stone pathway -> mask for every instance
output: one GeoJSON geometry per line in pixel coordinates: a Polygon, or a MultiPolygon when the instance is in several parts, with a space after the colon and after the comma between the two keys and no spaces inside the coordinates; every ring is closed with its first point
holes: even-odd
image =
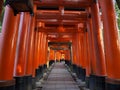
{"type": "Polygon", "coordinates": [[[73,79],[71,75],[68,71],[64,64],[64,62],[60,62],[62,63],[59,62],[55,63],[55,64],[49,75],[47,80],[44,82],[42,90],[80,90],[80,89],[76,83],[73,79]]]}

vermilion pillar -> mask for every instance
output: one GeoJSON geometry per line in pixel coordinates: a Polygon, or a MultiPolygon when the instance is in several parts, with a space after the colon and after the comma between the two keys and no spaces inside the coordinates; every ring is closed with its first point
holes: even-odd
{"type": "Polygon", "coordinates": [[[43,66],[44,58],[43,60],[44,56],[44,44],[43,46],[44,42],[44,34],[42,32],[38,32],[40,33],[40,38],[39,36],[40,41],[38,47],[39,55],[38,53],[39,61],[39,66],[38,64],[39,70],[39,76],[38,74],[39,79],[42,78],[44,70],[44,64],[43,66]]]}
{"type": "Polygon", "coordinates": [[[12,9],[8,6],[5,7],[5,12],[3,21],[2,30],[1,38],[0,39],[1,39],[0,58],[0,90],[12,90],[10,89],[14,90],[15,88],[14,89],[15,82],[13,78],[14,62],[15,57],[16,45],[18,33],[19,19],[19,15],[16,16],[15,17],[13,12],[12,9]],[[11,22],[12,20],[12,24],[11,22]]]}
{"type": "Polygon", "coordinates": [[[92,62],[91,65],[91,71],[89,72],[94,73],[96,70],[96,66],[95,62],[96,64],[95,55],[95,51],[92,49],[94,48],[93,45],[93,37],[92,28],[93,30],[92,25],[92,19],[90,17],[88,20],[88,37],[89,41],[88,39],[89,42],[90,52],[91,50],[90,55],[90,62],[92,62]]]}
{"type": "Polygon", "coordinates": [[[87,57],[87,53],[86,40],[86,34],[85,30],[82,30],[79,35],[79,45],[80,47],[79,52],[80,56],[79,65],[80,65],[79,69],[80,75],[80,79],[83,81],[85,81],[86,73],[86,67],[87,57]]]}
{"type": "MultiPolygon", "coordinates": [[[[70,66],[70,62],[71,64],[70,59],[70,49],[66,50],[64,50],[65,54],[65,63],[69,66],[70,66]]],[[[61,53],[60,52],[60,54],[61,54],[61,53]]]]}
{"type": "Polygon", "coordinates": [[[26,64],[25,72],[26,78],[25,76],[26,80],[26,90],[32,90],[32,74],[33,66],[33,62],[34,48],[34,31],[35,25],[34,27],[35,21],[35,17],[31,16],[30,19],[30,21],[28,27],[28,40],[26,41],[28,41],[26,45],[27,45],[27,50],[26,61],[27,59],[26,64]]]}
{"type": "Polygon", "coordinates": [[[42,61],[43,53],[43,33],[41,32],[40,42],[40,46],[39,49],[40,47],[39,51],[40,49],[39,61],[39,66],[42,66],[43,59],[42,61]]]}
{"type": "Polygon", "coordinates": [[[32,16],[30,22],[32,22],[28,25],[30,25],[29,28],[29,34],[28,41],[28,45],[27,49],[28,47],[27,52],[27,56],[26,59],[27,57],[26,68],[26,75],[32,75],[33,64],[32,66],[33,62],[34,48],[34,32],[35,24],[34,26],[35,20],[34,16],[33,18],[32,16]]]}
{"type": "Polygon", "coordinates": [[[42,77],[40,77],[42,69],[41,71],[42,66],[41,68],[40,63],[41,65],[40,58],[40,50],[41,42],[40,44],[41,38],[41,34],[42,36],[41,32],[37,31],[36,32],[36,36],[37,34],[36,40],[36,44],[38,45],[35,46],[36,50],[35,53],[36,51],[35,60],[36,58],[35,63],[35,68],[36,72],[34,73],[36,73],[35,77],[36,75],[36,80],[38,80],[42,77]]]}
{"type": "Polygon", "coordinates": [[[87,47],[86,52],[87,56],[86,60],[87,58],[86,65],[86,78],[85,79],[87,88],[89,88],[89,79],[91,71],[91,63],[90,62],[91,58],[92,58],[94,57],[90,56],[90,53],[92,53],[92,51],[90,51],[90,43],[92,42],[89,41],[88,28],[86,31],[86,49],[87,47]]]}
{"type": "Polygon", "coordinates": [[[14,87],[18,90],[21,90],[26,88],[25,82],[26,76],[25,72],[26,70],[26,66],[27,58],[26,60],[27,52],[27,42],[28,38],[27,40],[28,36],[28,28],[30,17],[29,13],[26,13],[22,12],[20,18],[19,33],[17,45],[16,57],[15,61],[15,65],[14,76],[16,80],[16,87],[14,87]],[[24,85],[24,86],[21,85],[25,84],[24,85]]]}
{"type": "Polygon", "coordinates": [[[49,57],[49,66],[53,64],[55,61],[55,51],[51,49],[50,48],[49,57]]]}
{"type": "MultiPolygon", "coordinates": [[[[92,32],[93,38],[93,49],[95,53],[94,52],[95,56],[95,63],[93,60],[93,63],[92,65],[94,66],[93,64],[95,64],[96,64],[95,67],[96,65],[95,69],[96,67],[96,71],[91,72],[90,81],[90,88],[92,89],[97,89],[104,90],[105,88],[105,84],[106,68],[105,59],[104,55],[103,46],[102,33],[102,29],[100,28],[100,24],[101,22],[100,21],[99,6],[97,1],[93,3],[91,7],[92,22],[93,28],[91,32],[92,32]],[[94,84],[94,88],[93,87],[94,84]]],[[[92,60],[91,62],[92,64],[92,60]]]]}
{"type": "Polygon", "coordinates": [[[106,90],[120,90],[120,69],[119,71],[120,67],[120,40],[118,34],[118,27],[116,17],[114,4],[114,0],[99,0],[101,6],[103,19],[104,35],[104,40],[105,56],[106,62],[107,66],[106,64],[107,73],[106,84],[107,84],[106,86],[106,90]]]}
{"type": "Polygon", "coordinates": [[[79,79],[80,77],[80,73],[81,75],[80,70],[80,62],[79,64],[80,60],[80,55],[81,55],[79,43],[79,33],[76,33],[75,41],[76,41],[75,47],[76,57],[76,73],[78,77],[79,79]]]}
{"type": "MultiPolygon", "coordinates": [[[[47,38],[45,37],[47,37],[45,33],[44,34],[44,41],[43,41],[44,53],[43,62],[44,68],[45,70],[47,66],[45,65],[47,64],[46,61],[46,50],[47,46],[46,48],[47,38]]],[[[42,50],[41,49],[41,51],[42,51],[42,50]]]]}
{"type": "Polygon", "coordinates": [[[77,46],[76,34],[73,34],[72,43],[72,50],[73,52],[72,53],[73,57],[72,62],[73,70],[76,74],[78,72],[77,63],[77,51],[76,44],[77,46]]]}
{"type": "Polygon", "coordinates": [[[34,56],[33,69],[33,74],[32,75],[35,79],[35,72],[37,68],[37,60],[36,62],[37,58],[37,52],[38,40],[38,31],[36,29],[34,32],[34,54],[33,58],[34,56]]]}
{"type": "Polygon", "coordinates": [[[44,66],[44,70],[48,69],[47,68],[48,56],[48,41],[47,43],[48,39],[47,41],[47,35],[45,34],[46,35],[45,44],[45,58],[44,56],[45,61],[44,64],[45,62],[44,66]]]}
{"type": "Polygon", "coordinates": [[[46,44],[45,53],[46,53],[45,57],[46,61],[46,67],[47,65],[46,69],[48,66],[47,67],[48,59],[48,39],[46,34],[46,44]]]}

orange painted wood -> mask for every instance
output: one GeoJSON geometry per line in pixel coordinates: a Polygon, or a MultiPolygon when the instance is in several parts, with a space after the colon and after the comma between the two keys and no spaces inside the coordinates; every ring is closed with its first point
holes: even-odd
{"type": "Polygon", "coordinates": [[[36,67],[40,66],[42,62],[40,60],[40,55],[41,55],[40,51],[41,43],[41,39],[42,33],[40,32],[38,32],[38,41],[37,45],[38,43],[37,48],[37,66],[36,67]]]}
{"type": "Polygon", "coordinates": [[[92,18],[93,24],[92,22],[93,26],[93,30],[92,31],[93,35],[92,33],[93,37],[93,46],[94,48],[93,49],[95,53],[95,63],[93,64],[96,64],[96,69],[95,74],[99,76],[105,76],[106,74],[106,70],[105,57],[103,49],[103,43],[101,37],[102,39],[102,35],[100,34],[102,34],[100,26],[100,18],[99,11],[99,7],[98,3],[93,3],[93,5],[91,7],[92,18]]]}
{"type": "Polygon", "coordinates": [[[76,51],[77,57],[76,55],[77,60],[76,61],[76,65],[79,66],[79,59],[80,61],[79,57],[80,55],[78,54],[80,54],[79,50],[79,46],[78,41],[79,43],[78,32],[76,35],[76,51]]]}
{"type": "Polygon", "coordinates": [[[27,49],[27,42],[28,38],[27,40],[28,36],[28,28],[30,17],[29,13],[21,13],[20,18],[19,34],[18,38],[17,47],[16,57],[15,61],[16,59],[15,64],[15,76],[24,76],[25,75],[26,67],[26,63],[27,59],[26,61],[27,49]]]}
{"type": "Polygon", "coordinates": [[[88,76],[88,78],[91,73],[91,68],[90,63],[91,65],[90,60],[91,59],[90,55],[91,51],[90,53],[90,43],[88,35],[88,32],[86,32],[86,42],[87,46],[86,44],[87,49],[86,54],[87,52],[87,56],[86,67],[86,76],[88,76]]]}
{"type": "Polygon", "coordinates": [[[44,55],[43,64],[46,64],[46,45],[47,41],[46,37],[47,37],[45,33],[44,36],[44,55]]]}
{"type": "Polygon", "coordinates": [[[72,49],[73,53],[72,51],[73,58],[73,62],[72,60],[73,64],[76,64],[77,63],[77,59],[76,48],[76,34],[73,35],[72,44],[72,49]]]}
{"type": "Polygon", "coordinates": [[[40,51],[40,65],[43,65],[44,63],[44,41],[45,43],[44,38],[44,34],[45,33],[41,32],[41,38],[40,51]]]}
{"type": "Polygon", "coordinates": [[[43,33],[42,32],[38,32],[41,33],[40,39],[39,50],[39,56],[38,54],[39,58],[39,66],[43,65],[42,64],[42,55],[43,57],[42,52],[43,52],[42,49],[43,37],[43,33]]]}
{"type": "Polygon", "coordinates": [[[58,51],[56,51],[56,60],[60,61],[61,53],[58,51]]]}
{"type": "Polygon", "coordinates": [[[81,50],[81,55],[80,62],[80,66],[85,69],[86,68],[86,64],[85,61],[86,63],[85,59],[86,55],[85,57],[85,47],[86,49],[85,44],[85,40],[84,42],[85,38],[84,32],[81,32],[80,36],[80,40],[81,50]]]}
{"type": "Polygon", "coordinates": [[[5,12],[3,21],[2,30],[1,38],[0,39],[1,39],[0,58],[0,80],[11,80],[13,79],[14,63],[15,58],[16,46],[18,33],[19,21],[19,15],[16,16],[15,17],[13,12],[12,9],[8,6],[5,7],[5,12]],[[12,20],[12,24],[11,22],[12,20]]]}
{"type": "Polygon", "coordinates": [[[120,77],[120,69],[119,71],[120,67],[120,40],[118,34],[118,27],[116,17],[114,5],[113,0],[99,0],[101,6],[103,18],[104,36],[104,42],[105,54],[106,64],[107,74],[108,78],[117,79],[119,79],[120,77]]]}
{"type": "Polygon", "coordinates": [[[48,60],[48,40],[46,35],[46,40],[45,53],[45,64],[47,64],[48,60]]]}
{"type": "Polygon", "coordinates": [[[34,31],[34,54],[33,59],[34,57],[33,66],[33,77],[35,77],[35,70],[38,68],[37,63],[37,51],[38,39],[38,33],[37,35],[38,31],[34,31]]]}
{"type": "Polygon", "coordinates": [[[55,60],[55,51],[50,49],[50,53],[49,60],[55,60]]]}
{"type": "Polygon", "coordinates": [[[27,55],[26,60],[27,58],[26,67],[26,73],[27,75],[31,75],[32,73],[33,67],[33,63],[34,57],[33,59],[34,53],[34,30],[35,24],[34,26],[35,22],[35,17],[33,17],[31,16],[30,24],[28,25],[30,25],[29,28],[29,35],[28,42],[27,55]]]}
{"type": "Polygon", "coordinates": [[[90,49],[90,60],[91,66],[90,64],[91,69],[90,73],[95,74],[95,73],[97,69],[96,68],[96,63],[95,65],[96,62],[95,57],[95,53],[93,43],[94,45],[93,41],[93,37],[92,28],[93,30],[92,23],[93,23],[91,18],[89,18],[88,21],[88,36],[90,49]]]}

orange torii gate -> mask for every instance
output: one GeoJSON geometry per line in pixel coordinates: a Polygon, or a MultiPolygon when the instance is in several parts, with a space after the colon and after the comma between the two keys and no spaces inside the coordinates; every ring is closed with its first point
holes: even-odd
{"type": "MultiPolygon", "coordinates": [[[[90,4],[91,5],[86,7],[86,10],[88,15],[85,28],[81,29],[81,31],[76,33],[72,33],[72,63],[70,62],[73,66],[74,71],[77,74],[78,78],[87,83],[87,87],[91,89],[92,90],[119,90],[120,88],[120,53],[120,43],[118,33],[118,29],[116,17],[113,0],[92,0],[94,1],[90,4]],[[103,29],[102,31],[100,25],[101,21],[101,16],[102,18],[103,25],[103,29]],[[103,34],[103,39],[101,38],[102,36],[103,34]],[[98,13],[102,13],[101,15],[98,13]]],[[[26,12],[19,13],[15,17],[12,9],[8,4],[5,8],[5,12],[3,21],[2,30],[0,37],[0,90],[24,90],[32,90],[32,83],[34,83],[41,78],[44,70],[46,69],[48,52],[48,47],[47,34],[43,32],[38,31],[39,27],[36,20],[36,15],[32,16],[26,12]]],[[[49,60],[50,66],[55,60],[55,51],[51,49],[50,48],[49,56],[49,60]]],[[[70,60],[70,50],[66,51],[66,60],[70,60]]],[[[0,0],[0,14],[2,10],[1,7],[3,4],[3,0],[0,0]]],[[[36,14],[37,7],[38,6],[34,5],[34,11],[36,14]]]]}

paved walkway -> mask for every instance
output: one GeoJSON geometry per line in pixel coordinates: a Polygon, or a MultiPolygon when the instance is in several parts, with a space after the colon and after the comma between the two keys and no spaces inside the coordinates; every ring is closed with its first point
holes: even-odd
{"type": "Polygon", "coordinates": [[[65,67],[63,62],[61,63],[60,64],[59,62],[55,64],[52,70],[49,75],[47,80],[45,82],[43,86],[42,90],[80,90],[78,87],[78,86],[74,80],[73,79],[71,75],[68,71],[66,67],[65,67]]]}

